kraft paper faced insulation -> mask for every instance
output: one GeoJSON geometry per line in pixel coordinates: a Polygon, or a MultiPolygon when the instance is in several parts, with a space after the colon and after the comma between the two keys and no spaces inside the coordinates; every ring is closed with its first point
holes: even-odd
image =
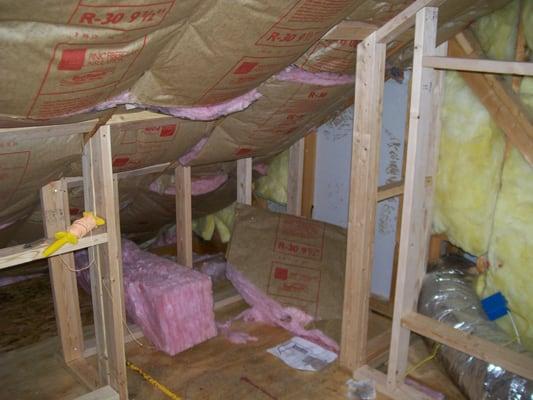
{"type": "MultiPolygon", "coordinates": [[[[483,298],[500,290],[507,299],[522,341],[528,349],[533,349],[533,300],[531,296],[531,278],[533,254],[533,167],[526,162],[518,151],[510,145],[510,151],[505,156],[505,138],[488,113],[466,86],[457,73],[446,73],[446,91],[442,113],[442,132],[435,202],[434,229],[438,232],[445,232],[451,241],[474,255],[488,255],[490,267],[487,273],[480,276],[476,286],[479,295],[483,298]]],[[[473,25],[473,29],[488,57],[499,59],[513,59],[518,17],[518,2],[514,1],[501,10],[479,20],[473,25]]],[[[528,103],[531,98],[531,80],[523,79],[521,87],[522,100],[528,103]]],[[[522,18],[523,22],[532,21],[533,1],[525,1],[522,18]]],[[[511,337],[515,336],[509,317],[503,317],[496,321],[505,328],[511,337]]],[[[532,24],[524,25],[528,47],[532,45],[532,24]]]]}

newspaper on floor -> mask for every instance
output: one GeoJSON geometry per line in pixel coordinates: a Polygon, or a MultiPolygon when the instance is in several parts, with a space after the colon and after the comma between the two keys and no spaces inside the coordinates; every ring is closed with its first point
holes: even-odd
{"type": "Polygon", "coordinates": [[[288,365],[298,370],[311,371],[319,371],[335,360],[337,358],[337,354],[336,354],[300,337],[294,337],[287,341],[267,350],[270,353],[279,358],[288,365]]]}

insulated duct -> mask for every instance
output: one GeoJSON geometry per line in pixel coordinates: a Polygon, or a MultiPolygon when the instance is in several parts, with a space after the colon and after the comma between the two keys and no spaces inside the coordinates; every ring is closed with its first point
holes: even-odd
{"type": "MultiPolygon", "coordinates": [[[[483,310],[479,299],[473,289],[473,283],[474,277],[467,272],[464,261],[455,257],[445,259],[439,267],[426,275],[420,295],[418,308],[420,313],[464,331],[522,353],[533,355],[516,343],[493,321],[488,320],[483,310]]],[[[441,346],[438,352],[438,357],[442,362],[446,370],[462,391],[472,400],[533,400],[533,382],[507,371],[496,365],[478,359],[449,347],[441,346]]]]}

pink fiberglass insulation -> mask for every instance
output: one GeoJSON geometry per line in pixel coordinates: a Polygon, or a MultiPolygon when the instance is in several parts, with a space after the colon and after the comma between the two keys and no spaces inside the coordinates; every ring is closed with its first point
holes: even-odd
{"type": "MultiPolygon", "coordinates": [[[[152,342],[156,348],[170,355],[174,355],[217,335],[214,318],[211,280],[208,276],[189,268],[181,266],[169,260],[144,251],[131,241],[122,240],[123,273],[126,311],[128,318],[140,326],[146,338],[152,342]]],[[[89,269],[79,272],[82,287],[87,288],[89,277],[89,269]]],[[[87,265],[87,253],[76,253],[77,265],[87,265]]]]}
{"type": "Polygon", "coordinates": [[[245,109],[262,96],[258,90],[254,89],[238,97],[216,104],[207,106],[187,107],[168,107],[145,104],[140,102],[129,92],[125,92],[115,97],[105,101],[88,110],[83,110],[78,113],[83,113],[93,111],[101,111],[121,105],[125,105],[127,109],[144,109],[169,115],[180,118],[204,121],[213,120],[245,109]]]}
{"type": "Polygon", "coordinates": [[[179,163],[184,166],[188,165],[196,158],[208,141],[208,137],[203,137],[205,138],[200,139],[192,148],[188,150],[188,152],[179,158],[179,163]]]}
{"type": "Polygon", "coordinates": [[[269,166],[268,164],[261,162],[254,164],[253,169],[254,170],[259,173],[259,174],[264,176],[267,175],[269,166]]]}
{"type": "MultiPolygon", "coordinates": [[[[223,185],[228,179],[228,174],[221,174],[219,175],[208,175],[197,177],[193,177],[191,183],[191,195],[195,196],[209,193],[217,189],[223,185]]],[[[150,184],[149,189],[154,192],[167,195],[175,195],[175,186],[171,186],[165,187],[158,179],[150,184]]]]}
{"type": "Polygon", "coordinates": [[[298,67],[291,65],[276,75],[275,78],[280,81],[290,81],[303,83],[324,86],[333,86],[346,84],[354,82],[354,75],[332,73],[328,72],[312,72],[306,71],[298,67]]]}
{"type": "Polygon", "coordinates": [[[284,307],[276,301],[268,296],[259,289],[242,274],[229,264],[217,263],[214,267],[209,270],[206,267],[201,270],[214,275],[220,275],[219,269],[225,268],[227,277],[241,296],[251,307],[243,312],[233,319],[217,325],[220,332],[231,341],[235,343],[244,343],[248,341],[257,339],[245,333],[231,331],[231,323],[235,320],[241,319],[247,322],[259,322],[281,327],[296,335],[304,338],[335,352],[339,352],[339,346],[335,341],[327,336],[321,331],[317,329],[308,330],[304,327],[313,321],[313,317],[309,315],[301,310],[294,307],[284,307]]]}

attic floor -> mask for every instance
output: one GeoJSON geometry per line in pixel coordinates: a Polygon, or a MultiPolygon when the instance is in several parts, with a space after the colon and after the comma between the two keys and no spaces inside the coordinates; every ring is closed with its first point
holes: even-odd
{"type": "MultiPolygon", "coordinates": [[[[151,349],[145,340],[143,348],[134,342],[129,343],[126,350],[127,358],[184,399],[193,400],[218,400],[249,399],[253,400],[318,399],[347,399],[345,382],[351,375],[335,364],[318,373],[307,373],[293,370],[264,350],[290,338],[290,334],[281,329],[257,324],[235,323],[234,328],[258,337],[258,341],[243,345],[234,345],[222,337],[217,337],[173,357],[151,349]]],[[[40,399],[74,399],[88,391],[63,364],[58,353],[58,342],[55,336],[50,337],[50,327],[55,329],[53,320],[43,319],[43,314],[51,315],[50,304],[37,307],[37,303],[44,303],[44,297],[34,296],[40,299],[34,305],[9,297],[2,305],[3,315],[0,335],[5,338],[10,331],[12,345],[5,345],[0,356],[0,399],[40,399]],[[18,336],[26,338],[13,342],[15,337],[13,329],[9,330],[6,321],[22,323],[18,336]],[[5,315],[6,307],[18,317],[14,318],[5,315]],[[40,330],[48,331],[48,334],[38,334],[40,330]],[[24,325],[23,320],[33,321],[24,325]]],[[[463,398],[435,362],[430,362],[415,372],[415,378],[430,387],[446,394],[448,399],[459,399],[463,398]]],[[[134,372],[128,369],[128,383],[131,400],[164,400],[168,399],[134,372]]],[[[370,321],[369,338],[374,337],[390,327],[390,320],[372,313],[370,321]]],[[[410,353],[410,361],[414,363],[426,357],[428,352],[421,340],[415,340],[410,353]]],[[[217,311],[217,320],[224,321],[245,308],[242,302],[217,311]]],[[[26,300],[33,298],[29,293],[36,285],[47,286],[39,279],[11,285],[22,290],[26,300]]],[[[378,400],[385,400],[386,396],[378,396],[378,400]]],[[[87,302],[82,297],[82,304],[87,302]]]]}

